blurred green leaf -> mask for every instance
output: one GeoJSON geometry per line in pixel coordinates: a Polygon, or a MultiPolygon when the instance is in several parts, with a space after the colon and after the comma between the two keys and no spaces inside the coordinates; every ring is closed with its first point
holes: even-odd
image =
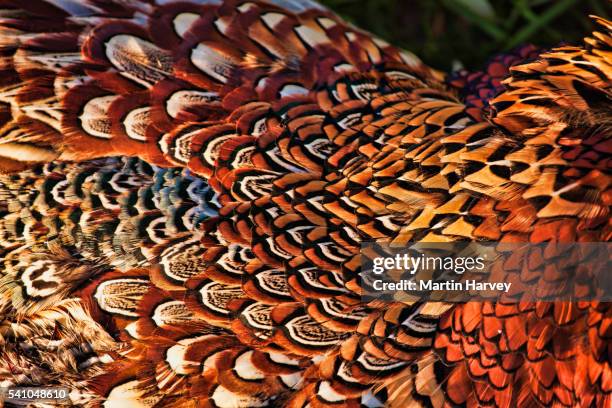
{"type": "Polygon", "coordinates": [[[319,0],[356,25],[377,34],[392,44],[408,49],[418,55],[427,63],[439,69],[450,70],[454,61],[460,61],[467,69],[479,69],[491,56],[523,43],[530,43],[546,48],[553,47],[562,42],[572,43],[581,42],[583,37],[591,32],[594,26],[588,15],[595,14],[609,19],[612,12],[612,2],[605,0],[319,0]]]}
{"type": "Polygon", "coordinates": [[[530,22],[530,24],[524,27],[514,35],[506,42],[505,49],[510,49],[526,41],[538,30],[553,20],[565,11],[578,0],[560,0],[546,10],[546,12],[539,16],[539,18],[530,22]]]}
{"type": "Polygon", "coordinates": [[[506,37],[506,33],[493,22],[487,19],[484,19],[475,13],[471,8],[466,8],[459,3],[470,1],[468,0],[464,0],[460,1],[456,0],[443,0],[443,4],[448,8],[463,17],[467,20],[478,26],[489,35],[497,40],[499,40],[506,37]]]}
{"type": "Polygon", "coordinates": [[[495,20],[496,14],[494,9],[491,5],[488,0],[455,0],[458,5],[466,8],[479,17],[485,19],[491,20],[495,20]]]}

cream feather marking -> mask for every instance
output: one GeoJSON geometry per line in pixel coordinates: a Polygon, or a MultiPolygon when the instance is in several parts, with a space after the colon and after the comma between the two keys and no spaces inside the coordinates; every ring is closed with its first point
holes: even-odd
{"type": "Polygon", "coordinates": [[[150,118],[151,114],[151,110],[150,106],[131,110],[125,118],[123,123],[127,134],[131,139],[143,142],[147,142],[146,132],[151,123],[150,118]]]}
{"type": "Polygon", "coordinates": [[[102,309],[110,313],[131,317],[138,317],[137,311],[138,304],[142,297],[149,289],[149,281],[145,279],[129,278],[123,278],[105,281],[98,285],[94,297],[102,309]]]}
{"type": "Polygon", "coordinates": [[[3,157],[25,162],[46,162],[54,160],[58,157],[58,153],[51,149],[47,149],[27,144],[15,143],[2,143],[0,140],[0,157],[3,157]]]}
{"type": "Polygon", "coordinates": [[[191,107],[196,106],[210,104],[216,105],[220,103],[219,93],[193,90],[182,90],[173,93],[168,99],[166,103],[166,110],[171,117],[176,119],[180,113],[191,107]]]}
{"type": "Polygon", "coordinates": [[[112,123],[108,113],[112,104],[121,97],[118,95],[107,95],[105,96],[97,97],[88,101],[83,108],[82,114],[79,117],[83,130],[90,135],[96,137],[104,139],[111,139],[113,136],[111,132],[112,123]]]}
{"type": "Polygon", "coordinates": [[[196,21],[200,19],[200,15],[193,13],[179,13],[173,20],[174,28],[176,32],[180,37],[184,37],[185,35],[193,25],[196,21]]]}
{"type": "Polygon", "coordinates": [[[172,62],[172,58],[169,52],[161,49],[150,42],[131,35],[120,34],[112,37],[105,45],[106,46],[105,53],[110,62],[116,67],[120,74],[146,87],[151,87],[157,82],[171,75],[173,70],[172,62]]]}
{"type": "Polygon", "coordinates": [[[226,83],[229,79],[240,62],[221,50],[206,44],[200,43],[191,51],[191,62],[204,73],[219,82],[226,83]]]}

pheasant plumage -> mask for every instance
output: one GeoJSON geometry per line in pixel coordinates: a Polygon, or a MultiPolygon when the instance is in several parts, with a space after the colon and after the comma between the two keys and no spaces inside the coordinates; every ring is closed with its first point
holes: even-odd
{"type": "MultiPolygon", "coordinates": [[[[611,236],[612,24],[598,18],[599,29],[580,46],[563,46],[535,55],[532,47],[505,62],[514,64],[498,96],[500,72],[448,78],[408,53],[351,26],[309,0],[228,1],[214,0],[1,0],[0,39],[2,58],[0,81],[0,261],[0,386],[58,385],[70,389],[70,405],[117,407],[226,407],[599,406],[612,405],[612,307],[603,302],[364,303],[359,279],[361,242],[386,243],[476,241],[527,242],[610,242],[611,236]]],[[[516,266],[538,276],[546,266],[538,262],[516,266]]]]}

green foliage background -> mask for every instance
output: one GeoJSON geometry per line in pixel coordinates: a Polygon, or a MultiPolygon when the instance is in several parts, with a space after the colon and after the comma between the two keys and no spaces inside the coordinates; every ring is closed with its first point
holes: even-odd
{"type": "Polygon", "coordinates": [[[408,49],[422,58],[426,63],[439,69],[448,70],[459,62],[468,69],[480,68],[491,55],[525,43],[532,43],[539,46],[550,47],[563,42],[576,43],[591,32],[594,26],[588,15],[593,14],[608,18],[612,15],[612,3],[608,0],[318,0],[359,27],[375,33],[393,44],[408,49]]]}

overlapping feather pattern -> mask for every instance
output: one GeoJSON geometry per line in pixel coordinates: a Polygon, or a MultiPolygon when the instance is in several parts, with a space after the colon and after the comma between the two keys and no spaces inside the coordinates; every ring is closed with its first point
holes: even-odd
{"type": "MultiPolygon", "coordinates": [[[[492,100],[485,121],[465,104],[443,76],[413,56],[343,22],[331,12],[310,1],[122,0],[0,0],[0,70],[0,260],[0,385],[60,385],[70,388],[71,405],[118,407],[226,407],[537,406],[611,406],[612,307],[605,303],[392,303],[363,303],[358,279],[360,242],[449,242],[460,240],[523,242],[610,242],[612,26],[607,21],[581,46],[563,46],[512,68],[503,92],[492,100]]],[[[517,265],[538,276],[544,264],[517,265]]]]}

